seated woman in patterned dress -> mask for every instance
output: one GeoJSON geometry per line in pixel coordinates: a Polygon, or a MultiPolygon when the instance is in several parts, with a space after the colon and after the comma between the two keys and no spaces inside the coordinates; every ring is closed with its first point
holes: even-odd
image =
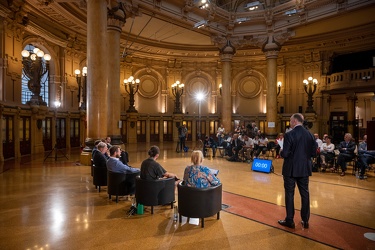
{"type": "Polygon", "coordinates": [[[192,152],[191,159],[192,165],[185,168],[183,180],[184,180],[184,184],[193,187],[200,188],[204,188],[212,186],[216,186],[220,184],[220,180],[213,174],[209,168],[201,165],[201,164],[203,160],[203,155],[202,151],[198,150],[196,150],[192,152]]]}

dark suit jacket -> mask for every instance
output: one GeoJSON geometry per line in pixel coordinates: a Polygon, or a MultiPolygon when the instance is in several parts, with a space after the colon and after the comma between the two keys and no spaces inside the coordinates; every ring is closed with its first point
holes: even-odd
{"type": "Polygon", "coordinates": [[[101,167],[106,168],[106,164],[107,160],[105,156],[99,151],[95,152],[95,153],[93,157],[93,162],[96,167],[101,167]]]}
{"type": "Polygon", "coordinates": [[[242,149],[243,143],[241,140],[237,138],[236,140],[232,140],[231,144],[232,148],[233,149],[234,149],[238,151],[241,149],[242,149]]]}
{"type": "Polygon", "coordinates": [[[354,152],[356,147],[356,146],[355,142],[351,141],[349,141],[348,146],[347,146],[345,141],[341,141],[338,147],[338,148],[341,154],[342,153],[352,155],[353,158],[355,154],[354,152]],[[343,149],[346,148],[346,150],[343,149]]]}
{"type": "Polygon", "coordinates": [[[312,164],[311,157],[316,157],[317,144],[313,135],[306,129],[302,126],[296,126],[295,128],[284,134],[284,140],[283,149],[280,154],[284,159],[282,174],[283,176],[294,177],[304,177],[311,176],[312,172],[312,164]]]}

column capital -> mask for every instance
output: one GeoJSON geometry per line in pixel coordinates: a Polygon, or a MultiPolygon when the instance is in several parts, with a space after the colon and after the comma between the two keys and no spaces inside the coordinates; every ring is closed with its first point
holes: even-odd
{"type": "Polygon", "coordinates": [[[219,49],[220,51],[220,58],[222,62],[231,62],[233,57],[236,52],[236,48],[232,45],[230,40],[228,38],[227,41],[225,45],[221,48],[219,49]]]}
{"type": "Polygon", "coordinates": [[[278,57],[279,51],[280,50],[272,50],[268,51],[265,51],[264,53],[267,59],[276,59],[278,57]]]}
{"type": "Polygon", "coordinates": [[[220,49],[220,53],[223,54],[227,54],[234,55],[236,52],[236,48],[234,47],[229,39],[227,39],[226,44],[220,49]]]}
{"type": "Polygon", "coordinates": [[[121,32],[122,28],[126,21],[126,15],[125,8],[123,4],[116,1],[109,1],[107,8],[107,29],[110,30],[116,30],[120,32],[121,32]]]}

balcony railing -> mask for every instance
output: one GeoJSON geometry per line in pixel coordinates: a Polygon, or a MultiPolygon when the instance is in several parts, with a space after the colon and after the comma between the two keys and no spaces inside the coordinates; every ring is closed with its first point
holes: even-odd
{"type": "Polygon", "coordinates": [[[337,90],[341,89],[343,90],[347,90],[351,89],[357,92],[369,91],[373,91],[375,88],[375,68],[366,69],[353,71],[348,70],[343,72],[331,74],[332,75],[327,76],[327,83],[326,90],[337,90]]]}

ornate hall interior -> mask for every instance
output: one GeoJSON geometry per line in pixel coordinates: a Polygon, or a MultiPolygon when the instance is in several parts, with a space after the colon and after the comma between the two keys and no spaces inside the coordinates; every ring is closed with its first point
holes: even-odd
{"type": "MultiPolygon", "coordinates": [[[[81,0],[0,0],[0,53],[1,57],[0,84],[0,140],[0,194],[0,249],[122,249],[130,247],[149,249],[185,249],[189,248],[244,249],[266,249],[277,249],[310,247],[316,249],[375,249],[374,242],[364,237],[364,233],[374,233],[374,171],[369,169],[367,180],[360,180],[350,174],[342,178],[336,173],[314,173],[311,179],[311,210],[313,217],[310,230],[288,230],[277,225],[277,219],[283,219],[285,207],[281,173],[282,159],[271,158],[276,172],[268,175],[251,171],[251,164],[231,162],[222,157],[207,157],[203,163],[219,170],[223,186],[223,208],[220,219],[208,218],[204,229],[186,221],[176,224],[170,219],[174,212],[166,206],[157,207],[152,216],[146,208],[145,215],[125,216],[132,203],[124,197],[117,203],[108,199],[106,186],[101,193],[93,186],[90,171],[92,149],[96,140],[110,137],[113,145],[118,145],[129,152],[131,166],[139,168],[151,145],[159,145],[162,151],[160,161],[165,168],[181,176],[185,166],[190,165],[190,153],[175,153],[179,126],[185,124],[188,130],[187,144],[191,151],[205,135],[215,138],[218,127],[222,124],[228,133],[239,125],[247,126],[253,123],[272,141],[289,127],[291,114],[303,113],[311,133],[332,135],[335,145],[344,139],[344,133],[351,133],[357,144],[367,134],[375,135],[368,127],[375,119],[375,2],[370,0],[81,0]]],[[[299,217],[300,201],[296,199],[296,217],[299,217]]]]}

